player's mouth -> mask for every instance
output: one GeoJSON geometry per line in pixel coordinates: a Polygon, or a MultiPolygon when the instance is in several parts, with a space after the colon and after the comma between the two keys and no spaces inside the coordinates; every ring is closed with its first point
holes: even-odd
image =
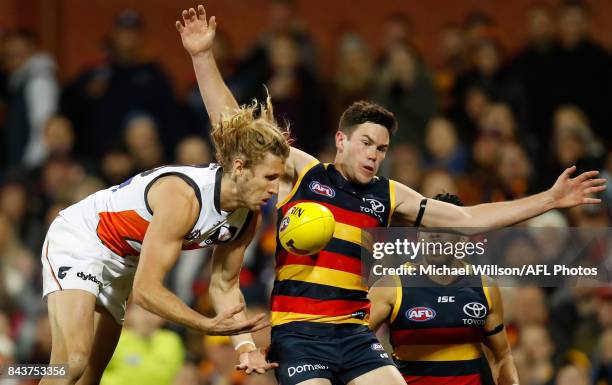
{"type": "Polygon", "coordinates": [[[373,175],[375,173],[374,168],[373,166],[364,165],[363,167],[362,165],[362,169],[365,170],[366,174],[371,175],[373,175]]]}

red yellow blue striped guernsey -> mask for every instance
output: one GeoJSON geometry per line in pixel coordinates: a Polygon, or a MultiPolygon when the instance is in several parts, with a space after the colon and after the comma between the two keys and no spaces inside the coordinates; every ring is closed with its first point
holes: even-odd
{"type": "Polygon", "coordinates": [[[370,306],[367,296],[367,287],[363,284],[361,276],[361,256],[362,228],[388,226],[395,204],[393,181],[378,176],[367,185],[356,185],[347,181],[332,164],[314,162],[303,170],[289,195],[277,205],[279,221],[292,206],[303,201],[317,202],[329,208],[335,217],[336,226],[332,239],[320,253],[309,256],[297,256],[283,249],[277,239],[276,260],[276,277],[271,299],[271,321],[273,328],[284,327],[308,332],[315,330],[319,333],[330,333],[339,325],[367,326],[370,306]]]}
{"type": "Polygon", "coordinates": [[[482,357],[481,343],[484,339],[484,327],[486,315],[493,309],[485,276],[468,275],[461,277],[449,285],[438,285],[425,276],[418,276],[397,278],[396,301],[390,320],[390,340],[393,347],[393,358],[408,385],[479,385],[483,383],[482,374],[489,376],[488,367],[482,357]],[[410,283],[402,282],[409,279],[410,283]]]}

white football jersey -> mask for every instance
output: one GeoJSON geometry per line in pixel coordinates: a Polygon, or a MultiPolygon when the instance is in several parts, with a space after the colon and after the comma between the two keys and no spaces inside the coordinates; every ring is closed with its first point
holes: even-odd
{"type": "Polygon", "coordinates": [[[216,164],[200,166],[162,166],[139,174],[118,185],[96,192],[83,200],[61,211],[59,215],[72,224],[94,235],[109,250],[119,257],[135,256],[139,255],[145,234],[153,215],[147,201],[147,194],[149,189],[158,178],[171,175],[180,177],[193,188],[200,203],[200,211],[196,223],[189,233],[184,236],[183,251],[231,241],[237,238],[248,225],[254,213],[245,208],[241,208],[229,213],[220,209],[220,195],[222,168],[216,164]]]}

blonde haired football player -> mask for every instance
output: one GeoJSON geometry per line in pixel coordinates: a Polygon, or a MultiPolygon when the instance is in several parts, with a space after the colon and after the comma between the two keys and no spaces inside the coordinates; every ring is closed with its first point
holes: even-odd
{"type": "MultiPolygon", "coordinates": [[[[65,381],[53,380],[52,384],[93,384],[98,382],[115,348],[121,329],[128,295],[132,292],[134,301],[144,308],[169,320],[208,334],[234,335],[258,330],[268,325],[262,314],[247,321],[238,280],[244,252],[253,237],[259,218],[259,208],[278,192],[279,180],[290,150],[287,132],[275,124],[269,100],[265,106],[253,105],[225,111],[215,124],[212,136],[219,164],[192,166],[164,166],[144,172],[116,186],[97,192],[62,211],[50,226],[42,251],[44,297],[48,298],[48,308],[52,331],[51,364],[69,364],[69,376],[65,381]],[[164,278],[176,262],[182,250],[213,246],[213,269],[209,292],[218,315],[214,318],[208,318],[191,309],[163,285],[164,278]]],[[[236,337],[243,368],[261,372],[271,367],[250,338],[250,334],[236,337]]]]}

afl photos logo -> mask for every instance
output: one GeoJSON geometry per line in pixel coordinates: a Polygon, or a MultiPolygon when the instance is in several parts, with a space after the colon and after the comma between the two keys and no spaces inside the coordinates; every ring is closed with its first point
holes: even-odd
{"type": "Polygon", "coordinates": [[[470,317],[480,319],[484,318],[487,314],[487,311],[486,306],[479,302],[471,302],[464,305],[463,310],[466,315],[470,317]]]}
{"type": "Polygon", "coordinates": [[[409,309],[406,313],[406,317],[410,320],[416,322],[424,322],[432,320],[436,315],[436,310],[426,307],[414,307],[409,309]]]}
{"type": "Polygon", "coordinates": [[[317,181],[312,181],[309,185],[310,190],[319,195],[326,196],[331,198],[335,197],[335,192],[332,188],[317,181]]]}

